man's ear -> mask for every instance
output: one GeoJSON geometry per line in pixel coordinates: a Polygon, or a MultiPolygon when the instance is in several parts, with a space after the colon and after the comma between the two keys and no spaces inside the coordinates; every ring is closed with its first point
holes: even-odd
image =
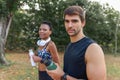
{"type": "Polygon", "coordinates": [[[84,27],[86,23],[86,21],[83,21],[82,23],[82,27],[84,27]]]}

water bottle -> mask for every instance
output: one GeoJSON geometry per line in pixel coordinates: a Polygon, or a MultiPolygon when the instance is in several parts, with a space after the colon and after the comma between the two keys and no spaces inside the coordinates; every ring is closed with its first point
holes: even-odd
{"type": "Polygon", "coordinates": [[[46,60],[44,63],[46,66],[48,70],[55,70],[57,67],[53,61],[51,60],[46,60]]]}
{"type": "Polygon", "coordinates": [[[33,54],[34,56],[34,53],[32,49],[29,50],[30,61],[32,66],[36,66],[36,64],[33,59],[32,56],[33,54]]]}

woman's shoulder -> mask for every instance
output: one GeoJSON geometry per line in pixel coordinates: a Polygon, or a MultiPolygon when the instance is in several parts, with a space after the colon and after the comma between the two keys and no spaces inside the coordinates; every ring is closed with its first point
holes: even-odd
{"type": "Polygon", "coordinates": [[[48,45],[48,49],[51,50],[56,49],[57,48],[54,42],[55,41],[50,41],[48,45]]]}
{"type": "Polygon", "coordinates": [[[52,52],[56,50],[57,50],[57,48],[54,42],[55,41],[50,41],[48,44],[47,49],[50,53],[52,50],[52,52]]]}
{"type": "Polygon", "coordinates": [[[55,46],[54,40],[53,42],[52,40],[47,44],[50,46],[55,46]]]}

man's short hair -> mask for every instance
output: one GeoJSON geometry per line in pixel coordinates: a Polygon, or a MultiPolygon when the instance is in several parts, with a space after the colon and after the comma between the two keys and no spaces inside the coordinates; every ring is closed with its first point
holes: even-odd
{"type": "Polygon", "coordinates": [[[85,12],[82,7],[78,6],[70,6],[64,10],[64,19],[66,15],[78,15],[83,23],[84,20],[85,22],[85,12]]]}

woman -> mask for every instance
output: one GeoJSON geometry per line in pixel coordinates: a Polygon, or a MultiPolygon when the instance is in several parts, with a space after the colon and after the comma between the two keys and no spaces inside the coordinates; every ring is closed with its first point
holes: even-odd
{"type": "Polygon", "coordinates": [[[49,58],[50,58],[56,63],[60,64],[59,59],[58,53],[57,50],[55,43],[51,40],[50,36],[52,33],[52,27],[50,23],[45,21],[43,22],[42,22],[39,28],[39,36],[41,40],[38,40],[37,43],[38,47],[39,45],[38,50],[38,56],[35,56],[34,54],[33,59],[35,62],[39,62],[38,66],[39,72],[39,80],[54,80],[47,74],[46,70],[46,66],[42,63],[41,62],[41,57],[45,54],[49,56],[49,58]]]}

